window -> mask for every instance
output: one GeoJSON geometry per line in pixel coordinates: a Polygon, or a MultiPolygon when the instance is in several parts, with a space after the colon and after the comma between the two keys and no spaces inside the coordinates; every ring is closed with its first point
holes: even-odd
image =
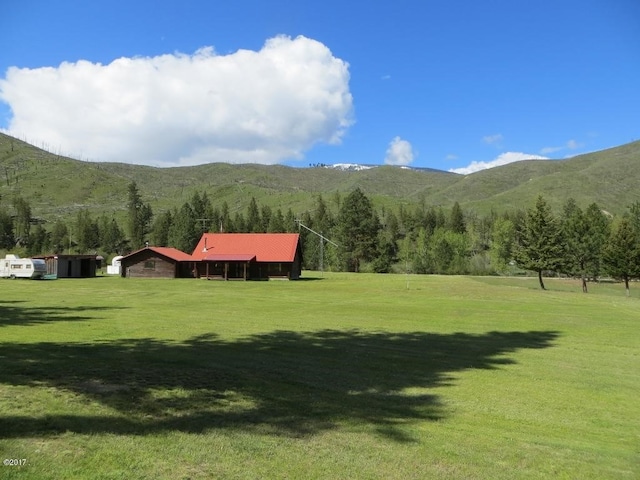
{"type": "Polygon", "coordinates": [[[146,260],[144,263],[144,269],[153,270],[155,270],[155,260],[146,260]]]}

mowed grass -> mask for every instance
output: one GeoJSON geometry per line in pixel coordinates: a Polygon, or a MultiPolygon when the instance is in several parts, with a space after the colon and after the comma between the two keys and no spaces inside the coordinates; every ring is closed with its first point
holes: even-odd
{"type": "Polygon", "coordinates": [[[640,477],[640,301],[633,285],[630,299],[619,285],[590,285],[590,294],[581,294],[577,282],[548,280],[549,291],[538,290],[534,279],[518,279],[325,273],[322,278],[295,282],[223,282],[105,278],[47,281],[0,281],[0,458],[27,459],[24,466],[0,466],[0,478],[76,479],[186,478],[410,478],[511,479],[517,478],[628,479],[640,477]]]}

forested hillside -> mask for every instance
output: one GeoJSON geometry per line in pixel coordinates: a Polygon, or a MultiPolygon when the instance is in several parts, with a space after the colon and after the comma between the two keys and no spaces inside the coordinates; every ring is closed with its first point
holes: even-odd
{"type": "Polygon", "coordinates": [[[359,171],[343,171],[321,167],[297,168],[278,166],[217,164],[166,169],[121,164],[85,162],[55,155],[0,133],[0,249],[31,255],[55,252],[99,252],[107,257],[139,248],[146,243],[171,246],[190,252],[203,231],[249,232],[301,231],[306,268],[363,271],[410,271],[418,273],[481,274],[519,271],[517,265],[535,271],[560,271],[590,279],[604,272],[604,246],[619,227],[625,214],[636,235],[640,231],[638,177],[640,142],[562,161],[524,161],[464,176],[444,172],[412,170],[386,166],[359,171]],[[599,238],[591,248],[590,259],[566,259],[567,249],[556,250],[555,259],[532,261],[532,251],[526,252],[527,243],[535,243],[536,229],[531,226],[533,211],[543,199],[545,218],[559,230],[551,235],[559,243],[578,249],[582,237],[599,238]],[[340,247],[324,244],[322,259],[319,238],[299,223],[330,239],[340,247]],[[584,230],[584,224],[601,225],[596,233],[584,230]]]}

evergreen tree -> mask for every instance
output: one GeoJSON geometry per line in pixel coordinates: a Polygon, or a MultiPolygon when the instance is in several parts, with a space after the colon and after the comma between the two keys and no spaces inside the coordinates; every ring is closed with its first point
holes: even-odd
{"type": "Polygon", "coordinates": [[[377,249],[372,265],[374,273],[389,273],[393,264],[397,259],[397,244],[391,237],[387,231],[381,229],[378,234],[377,249]]]}
{"type": "MultiPolygon", "coordinates": [[[[312,213],[304,212],[301,223],[328,238],[331,236],[331,232],[334,222],[333,218],[322,196],[320,194],[315,200],[315,207],[312,213]]],[[[304,253],[305,263],[312,269],[317,270],[322,266],[323,271],[327,265],[327,243],[320,237],[304,229],[299,232],[304,239],[305,244],[304,253]]]]}
{"type": "MultiPolygon", "coordinates": [[[[254,197],[251,198],[247,211],[246,221],[243,229],[242,230],[248,233],[256,233],[262,231],[262,225],[260,215],[259,208],[256,201],[254,197]]],[[[237,224],[235,228],[239,228],[237,224]]]]}
{"type": "MultiPolygon", "coordinates": [[[[422,226],[418,231],[414,251],[407,254],[411,259],[413,273],[424,274],[429,273],[431,268],[429,256],[429,236],[427,230],[422,226]]],[[[405,244],[410,248],[412,246],[410,242],[405,244]]],[[[408,236],[406,240],[410,240],[408,236]]]]}
{"type": "Polygon", "coordinates": [[[13,206],[15,210],[14,229],[14,237],[17,245],[27,246],[29,242],[29,236],[31,227],[32,215],[30,204],[26,200],[21,197],[16,197],[13,201],[13,206]]]}
{"type": "Polygon", "coordinates": [[[51,237],[50,242],[53,253],[63,253],[65,249],[69,247],[69,235],[67,225],[63,221],[59,220],[52,226],[51,237]]]}
{"type": "Polygon", "coordinates": [[[298,226],[296,223],[296,217],[290,207],[287,211],[285,218],[285,231],[288,233],[294,233],[298,231],[298,226]]]}
{"type": "Polygon", "coordinates": [[[263,205],[260,209],[261,224],[259,232],[268,232],[271,219],[273,215],[271,208],[267,205],[263,205]]]}
{"type": "Polygon", "coordinates": [[[234,226],[230,216],[229,206],[226,200],[222,204],[220,214],[220,221],[219,230],[221,233],[228,232],[234,232],[234,226]]]}
{"type": "Polygon", "coordinates": [[[0,208],[0,249],[8,249],[12,248],[15,244],[14,236],[13,231],[13,221],[11,217],[4,209],[0,208]]]}
{"type": "Polygon", "coordinates": [[[81,209],[77,214],[75,228],[75,237],[77,244],[77,249],[79,253],[88,253],[96,250],[99,244],[98,227],[91,217],[90,212],[86,209],[81,209]]]}
{"type": "Polygon", "coordinates": [[[463,213],[461,208],[458,202],[456,201],[453,206],[449,217],[448,224],[448,229],[456,233],[464,234],[466,231],[466,227],[463,213]]]}
{"type": "Polygon", "coordinates": [[[149,204],[144,204],[138,190],[136,182],[132,182],[128,187],[128,200],[127,204],[128,220],[128,231],[132,248],[137,249],[144,246],[151,222],[152,218],[152,210],[149,204]]]}
{"type": "Polygon", "coordinates": [[[362,263],[373,259],[376,253],[378,233],[380,229],[380,223],[369,199],[360,189],[356,188],[344,200],[336,222],[337,234],[337,242],[340,246],[342,264],[346,270],[358,272],[362,263]]]}
{"type": "Polygon", "coordinates": [[[276,213],[271,216],[269,224],[267,228],[267,232],[272,233],[285,233],[286,230],[285,225],[285,219],[282,213],[281,209],[277,209],[276,213]]]}
{"type": "Polygon", "coordinates": [[[522,268],[537,272],[540,286],[545,291],[545,287],[542,276],[543,272],[556,270],[562,265],[563,255],[562,231],[560,226],[543,197],[539,196],[533,209],[529,209],[523,223],[518,226],[516,247],[514,252],[516,261],[522,268]]]}
{"type": "Polygon", "coordinates": [[[192,208],[189,203],[184,203],[180,210],[172,215],[173,220],[169,232],[168,241],[169,245],[184,252],[191,253],[195,247],[200,237],[200,233],[198,229],[196,219],[192,208]]]}
{"type": "Polygon", "coordinates": [[[565,242],[565,249],[564,268],[565,272],[571,275],[580,276],[583,292],[587,294],[587,277],[595,277],[599,274],[603,246],[608,236],[608,222],[595,202],[584,212],[570,199],[564,207],[563,234],[565,242]]]}
{"type": "Polygon", "coordinates": [[[27,249],[27,255],[31,256],[44,254],[49,252],[50,246],[50,233],[46,231],[42,225],[39,222],[32,230],[30,237],[29,245],[27,249]]]}
{"type": "Polygon", "coordinates": [[[250,233],[248,228],[247,223],[242,213],[240,212],[236,212],[236,213],[233,220],[233,226],[234,230],[233,231],[237,233],[250,233]]]}
{"type": "Polygon", "coordinates": [[[615,278],[621,279],[625,282],[626,295],[630,296],[629,281],[634,278],[640,278],[640,236],[633,226],[633,220],[628,217],[624,217],[610,236],[604,247],[603,254],[604,269],[615,278]]]}
{"type": "Polygon", "coordinates": [[[151,234],[151,241],[154,246],[169,246],[169,233],[171,229],[173,221],[172,215],[170,211],[167,211],[157,217],[153,224],[151,234]]]}
{"type": "Polygon", "coordinates": [[[107,254],[116,253],[122,253],[126,246],[126,242],[125,235],[115,219],[113,218],[108,219],[104,227],[104,231],[101,237],[101,247],[107,254]]]}

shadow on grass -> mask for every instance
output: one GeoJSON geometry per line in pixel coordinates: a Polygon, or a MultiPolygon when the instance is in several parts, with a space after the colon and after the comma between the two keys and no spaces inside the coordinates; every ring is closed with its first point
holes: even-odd
{"type": "Polygon", "coordinates": [[[170,343],[146,339],[87,344],[42,343],[36,344],[0,344],[0,384],[62,389],[113,409],[104,416],[89,414],[26,416],[0,416],[0,438],[40,436],[69,432],[88,434],[108,433],[142,435],[166,431],[201,433],[213,429],[242,429],[277,435],[298,436],[312,435],[336,427],[360,428],[364,425],[372,426],[381,435],[394,441],[411,441],[402,427],[410,423],[443,419],[448,413],[432,389],[453,383],[452,374],[468,369],[493,369],[514,363],[507,355],[523,348],[549,348],[558,336],[558,332],[492,332],[478,335],[470,334],[400,333],[324,330],[313,332],[276,331],[233,341],[222,340],[213,335],[198,337],[184,343],[170,343]]]}
{"type": "Polygon", "coordinates": [[[12,301],[0,300],[0,327],[11,326],[15,325],[26,326],[51,322],[56,321],[85,321],[99,318],[93,313],[106,310],[122,309],[127,307],[99,306],[53,307],[25,307],[21,305],[22,301],[12,301]]]}

